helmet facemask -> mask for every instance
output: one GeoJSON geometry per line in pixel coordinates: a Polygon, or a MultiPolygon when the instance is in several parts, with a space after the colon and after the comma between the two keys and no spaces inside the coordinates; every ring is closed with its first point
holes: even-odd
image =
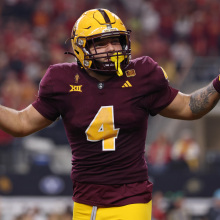
{"type": "Polygon", "coordinates": [[[87,69],[92,70],[100,74],[104,74],[106,75],[111,74],[116,72],[118,73],[122,68],[122,70],[126,68],[129,63],[130,58],[131,54],[130,43],[130,31],[129,31],[122,33],[115,31],[116,32],[111,32],[106,35],[96,35],[84,38],[81,42],[86,41],[85,47],[81,46],[81,48],[84,53],[84,61],[83,66],[87,69]],[[98,49],[96,47],[95,42],[98,40],[105,38],[115,38],[113,37],[118,37],[122,48],[121,50],[113,51],[98,53],[98,49]],[[95,53],[91,53],[90,49],[91,45],[93,46],[95,53]],[[98,61],[98,60],[103,58],[107,61],[103,62],[98,61]],[[115,62],[114,62],[111,60],[115,60],[115,62]],[[115,64],[117,61],[116,65],[115,64]]]}

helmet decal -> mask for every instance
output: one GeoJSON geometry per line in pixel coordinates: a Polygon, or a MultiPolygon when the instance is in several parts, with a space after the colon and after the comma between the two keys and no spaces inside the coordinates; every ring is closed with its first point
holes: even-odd
{"type": "Polygon", "coordinates": [[[102,15],[104,19],[106,24],[107,24],[107,28],[112,28],[111,22],[106,12],[102,9],[98,9],[98,10],[102,15]]]}

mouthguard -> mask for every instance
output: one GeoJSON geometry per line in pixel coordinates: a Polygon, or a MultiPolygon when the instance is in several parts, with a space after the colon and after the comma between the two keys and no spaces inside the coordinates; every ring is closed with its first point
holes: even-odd
{"type": "Polygon", "coordinates": [[[110,58],[112,62],[114,62],[116,70],[116,72],[118,76],[122,76],[123,74],[120,64],[124,59],[124,56],[120,54],[122,53],[114,53],[112,57],[110,58]]]}

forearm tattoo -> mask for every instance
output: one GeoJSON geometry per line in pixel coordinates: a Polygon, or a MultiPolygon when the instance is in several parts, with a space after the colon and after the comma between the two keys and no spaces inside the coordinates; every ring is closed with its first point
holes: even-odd
{"type": "Polygon", "coordinates": [[[189,105],[192,112],[192,113],[197,114],[206,112],[211,110],[217,103],[219,99],[220,98],[215,99],[211,99],[212,96],[218,92],[214,89],[212,83],[206,87],[192,93],[191,98],[190,96],[190,101],[189,105]]]}

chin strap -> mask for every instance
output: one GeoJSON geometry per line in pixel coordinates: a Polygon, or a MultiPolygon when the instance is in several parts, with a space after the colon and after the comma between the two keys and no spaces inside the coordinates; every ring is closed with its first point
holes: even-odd
{"type": "Polygon", "coordinates": [[[115,63],[116,72],[118,76],[122,76],[123,74],[122,70],[120,66],[120,63],[126,58],[122,55],[120,54],[122,53],[114,53],[112,57],[111,56],[111,61],[115,63]]]}

